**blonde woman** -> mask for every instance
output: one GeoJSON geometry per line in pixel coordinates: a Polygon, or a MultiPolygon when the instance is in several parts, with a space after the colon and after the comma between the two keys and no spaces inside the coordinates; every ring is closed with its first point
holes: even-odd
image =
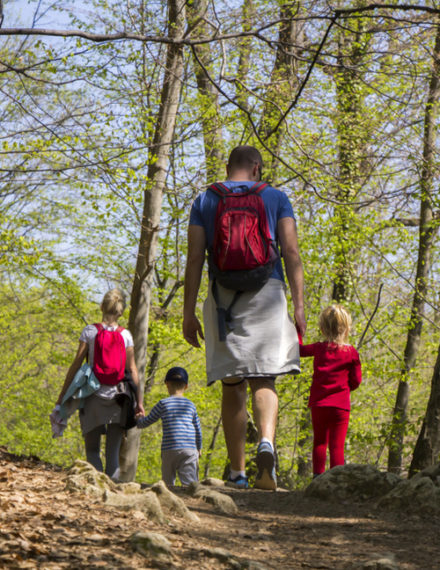
{"type": "Polygon", "coordinates": [[[105,473],[115,480],[119,478],[119,452],[124,432],[124,428],[120,425],[121,417],[121,408],[116,401],[115,397],[119,393],[118,386],[119,382],[123,380],[124,369],[130,373],[137,388],[137,402],[136,413],[144,413],[137,369],[135,364],[133,339],[131,333],[126,329],[119,327],[118,320],[124,312],[126,304],[124,293],[118,289],[112,289],[106,293],[100,306],[102,313],[102,322],[96,325],[87,325],[81,332],[77,353],[67,373],[65,381],[57,401],[59,406],[78,371],[86,358],[91,368],[95,370],[94,366],[95,354],[95,344],[98,334],[107,334],[99,331],[112,331],[116,333],[123,350],[125,347],[125,357],[122,361],[122,373],[110,382],[106,382],[104,377],[100,378],[101,386],[96,392],[86,398],[84,402],[84,407],[80,412],[80,420],[82,432],[84,437],[87,461],[100,471],[104,471],[100,455],[101,436],[106,433],[105,459],[106,457],[105,473]],[[123,363],[125,359],[125,368],[123,363]]]}
{"type": "Polygon", "coordinates": [[[313,447],[313,472],[315,477],[325,471],[327,446],[330,452],[330,468],[344,464],[344,448],[350,413],[350,391],[355,390],[362,381],[360,360],[357,350],[347,342],[351,326],[351,317],[347,310],[340,305],[333,305],[327,308],[320,314],[319,325],[325,341],[307,345],[303,345],[300,337],[300,357],[314,357],[313,366],[314,370],[308,405],[311,409],[314,436],[313,447]]]}

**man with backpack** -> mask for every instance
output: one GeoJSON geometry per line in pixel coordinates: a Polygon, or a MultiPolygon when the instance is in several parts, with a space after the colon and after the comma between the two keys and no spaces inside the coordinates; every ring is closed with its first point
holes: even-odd
{"type": "Polygon", "coordinates": [[[205,333],[207,377],[208,386],[220,378],[222,382],[222,419],[231,470],[229,480],[241,488],[249,487],[245,471],[245,444],[247,421],[247,385],[251,388],[253,413],[259,439],[255,487],[276,490],[274,442],[278,410],[278,399],[275,387],[276,375],[299,372],[299,348],[295,325],[288,313],[283,270],[278,248],[280,246],[294,305],[294,319],[302,336],[306,329],[303,295],[303,269],[299,252],[295,220],[290,202],[285,194],[261,181],[262,158],[258,150],[250,146],[239,146],[232,151],[227,166],[227,180],[222,184],[214,184],[196,198],[191,210],[188,234],[188,250],[185,280],[183,333],[185,338],[192,346],[199,347],[199,338],[204,338],[201,325],[195,313],[206,249],[208,253],[209,288],[203,311],[205,333]]]}

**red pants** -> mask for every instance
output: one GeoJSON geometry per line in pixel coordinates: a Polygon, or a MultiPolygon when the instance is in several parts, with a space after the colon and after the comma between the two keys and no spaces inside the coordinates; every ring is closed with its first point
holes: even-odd
{"type": "Polygon", "coordinates": [[[313,446],[313,474],[322,474],[325,470],[327,448],[329,445],[330,455],[330,468],[335,466],[344,464],[344,446],[349,420],[349,411],[334,407],[324,407],[314,406],[311,408],[314,437],[313,446]]]}

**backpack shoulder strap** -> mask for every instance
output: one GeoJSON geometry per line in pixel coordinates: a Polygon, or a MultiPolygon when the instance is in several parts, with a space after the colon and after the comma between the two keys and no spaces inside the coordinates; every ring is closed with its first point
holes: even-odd
{"type": "Polygon", "coordinates": [[[219,339],[222,343],[226,340],[227,330],[233,330],[234,326],[232,320],[232,308],[235,303],[244,291],[235,291],[235,293],[230,304],[226,309],[221,307],[220,304],[216,279],[213,279],[212,283],[212,287],[211,291],[216,305],[219,339]]]}
{"type": "Polygon", "coordinates": [[[249,189],[249,193],[259,193],[265,189],[268,185],[267,183],[261,181],[256,183],[249,189]]]}
{"type": "Polygon", "coordinates": [[[120,326],[118,326],[116,330],[117,332],[122,333],[124,330],[124,328],[120,326]]]}
{"type": "Polygon", "coordinates": [[[207,190],[210,190],[217,195],[221,197],[222,197],[233,192],[229,189],[223,184],[219,182],[217,182],[210,185],[207,190]]]}
{"type": "Polygon", "coordinates": [[[99,333],[102,329],[103,331],[103,327],[102,323],[94,323],[93,327],[94,325],[97,329],[99,333]]]}

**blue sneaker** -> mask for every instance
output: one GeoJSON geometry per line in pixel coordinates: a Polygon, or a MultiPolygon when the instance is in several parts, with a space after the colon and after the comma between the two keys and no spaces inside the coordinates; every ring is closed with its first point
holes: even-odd
{"type": "Polygon", "coordinates": [[[233,479],[229,477],[227,483],[231,483],[235,486],[239,488],[246,489],[249,487],[248,478],[245,476],[239,475],[233,479]]]}
{"type": "Polygon", "coordinates": [[[258,489],[271,490],[276,490],[277,486],[277,482],[275,468],[275,460],[273,448],[269,442],[261,442],[258,447],[257,452],[256,462],[258,470],[257,476],[255,482],[254,487],[258,489]]]}

